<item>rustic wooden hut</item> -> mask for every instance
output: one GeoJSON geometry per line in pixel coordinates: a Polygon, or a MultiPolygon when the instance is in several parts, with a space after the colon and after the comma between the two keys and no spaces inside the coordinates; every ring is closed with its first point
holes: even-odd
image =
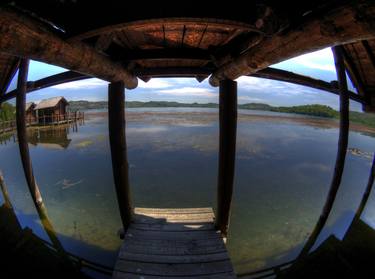
{"type": "Polygon", "coordinates": [[[35,123],[36,121],[36,113],[35,109],[36,105],[34,102],[28,102],[30,103],[26,103],[25,114],[26,112],[26,121],[28,124],[35,123]]]}
{"type": "Polygon", "coordinates": [[[42,100],[35,106],[35,109],[39,124],[54,123],[58,123],[65,120],[66,119],[68,102],[65,98],[60,96],[42,100]]]}

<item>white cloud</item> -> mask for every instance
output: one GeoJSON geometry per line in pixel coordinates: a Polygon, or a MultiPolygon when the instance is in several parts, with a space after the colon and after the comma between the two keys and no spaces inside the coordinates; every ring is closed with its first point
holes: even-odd
{"type": "Polygon", "coordinates": [[[138,87],[136,88],[143,88],[148,89],[146,88],[153,89],[164,88],[168,88],[173,86],[173,82],[169,81],[171,80],[161,79],[152,79],[146,83],[143,81],[139,79],[138,82],[138,87]]]}
{"type": "Polygon", "coordinates": [[[313,52],[293,58],[285,61],[279,64],[281,65],[284,63],[293,63],[298,64],[307,68],[315,69],[320,70],[326,71],[335,72],[335,68],[334,63],[332,52],[330,48],[326,48],[321,50],[313,52]]]}
{"type": "Polygon", "coordinates": [[[247,96],[239,96],[238,99],[238,101],[253,102],[263,102],[266,100],[259,98],[258,98],[247,96]]]}
{"type": "Polygon", "coordinates": [[[217,97],[218,95],[210,90],[206,88],[187,87],[184,87],[180,88],[176,88],[161,90],[158,91],[159,93],[164,94],[178,96],[188,96],[207,97],[217,97]]]}
{"type": "Polygon", "coordinates": [[[105,86],[109,83],[107,82],[99,79],[93,78],[91,79],[89,79],[71,82],[61,84],[53,86],[52,88],[62,90],[74,90],[87,89],[91,89],[105,86]]]}

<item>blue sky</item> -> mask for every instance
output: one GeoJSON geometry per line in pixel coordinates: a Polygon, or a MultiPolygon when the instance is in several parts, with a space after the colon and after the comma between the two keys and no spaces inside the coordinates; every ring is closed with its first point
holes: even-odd
{"type": "MultiPolygon", "coordinates": [[[[288,83],[250,77],[242,77],[238,79],[238,103],[266,103],[277,106],[287,106],[309,104],[326,104],[338,110],[338,97],[334,94],[306,87],[288,83]]],[[[135,89],[126,91],[126,101],[174,101],[191,103],[196,102],[200,103],[213,102],[218,103],[218,88],[211,87],[206,79],[202,84],[191,78],[167,78],[163,79],[151,79],[147,84],[139,79],[139,86],[135,89]]],[[[33,92],[27,95],[28,101],[33,101],[37,102],[42,99],[57,96],[63,96],[69,100],[88,100],[92,101],[107,100],[107,82],[97,79],[90,79],[63,84],[33,92]]],[[[297,57],[271,66],[276,68],[283,69],[306,75],[328,81],[336,80],[335,66],[330,48],[297,57]]],[[[34,61],[30,62],[29,81],[36,80],[51,75],[65,71],[65,69],[42,63],[34,61]]],[[[360,105],[351,101],[351,110],[360,110],[360,105]]],[[[12,82],[10,89],[15,88],[15,82],[12,82]]]]}

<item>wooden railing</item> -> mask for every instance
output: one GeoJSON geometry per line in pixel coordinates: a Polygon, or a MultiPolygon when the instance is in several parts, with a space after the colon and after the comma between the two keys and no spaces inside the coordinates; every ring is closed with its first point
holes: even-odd
{"type": "MultiPolygon", "coordinates": [[[[36,117],[26,117],[25,122],[26,122],[26,126],[38,125],[42,125],[42,126],[46,125],[61,124],[79,121],[84,120],[84,112],[80,112],[76,111],[78,112],[69,112],[65,114],[50,116],[52,115],[47,115],[36,117]]],[[[1,134],[15,130],[16,130],[16,120],[9,120],[7,121],[0,121],[0,134],[1,134]]]]}

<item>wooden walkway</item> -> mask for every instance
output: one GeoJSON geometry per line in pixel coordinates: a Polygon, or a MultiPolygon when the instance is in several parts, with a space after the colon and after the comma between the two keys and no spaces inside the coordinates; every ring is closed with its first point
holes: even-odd
{"type": "Polygon", "coordinates": [[[214,229],[214,214],[211,208],[191,208],[169,209],[143,208],[135,208],[134,220],[127,231],[115,267],[113,278],[123,279],[127,278],[132,279],[186,278],[227,279],[236,277],[223,240],[219,231],[214,229]]]}

